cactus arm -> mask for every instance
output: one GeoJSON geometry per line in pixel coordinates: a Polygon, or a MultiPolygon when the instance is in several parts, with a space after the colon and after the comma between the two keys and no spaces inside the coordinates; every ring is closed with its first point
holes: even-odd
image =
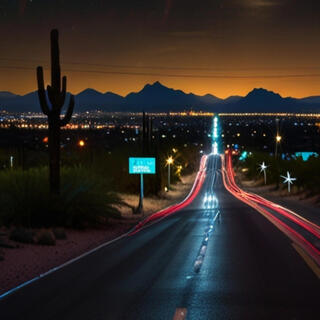
{"type": "Polygon", "coordinates": [[[44,86],[43,68],[40,66],[38,67],[37,68],[37,73],[38,91],[38,95],[41,108],[43,113],[48,116],[50,113],[50,111],[47,103],[45,91],[44,86]]]}
{"type": "Polygon", "coordinates": [[[60,109],[62,109],[63,106],[65,101],[67,88],[67,79],[65,75],[62,79],[62,90],[60,94],[59,100],[60,105],[60,109]]]}
{"type": "Polygon", "coordinates": [[[74,100],[74,96],[72,95],[70,95],[70,99],[68,108],[67,109],[66,113],[63,119],[61,120],[60,121],[60,126],[65,126],[71,119],[74,108],[75,101],[74,100]]]}

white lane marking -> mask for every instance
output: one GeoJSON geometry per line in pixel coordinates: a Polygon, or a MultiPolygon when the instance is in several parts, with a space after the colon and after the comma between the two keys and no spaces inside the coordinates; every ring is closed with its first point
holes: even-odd
{"type": "Polygon", "coordinates": [[[4,299],[5,297],[34,282],[44,277],[49,275],[54,272],[59,270],[71,264],[76,261],[80,260],[80,259],[85,257],[104,247],[109,245],[127,236],[131,231],[130,229],[130,231],[118,237],[100,245],[97,247],[91,250],[86,252],[81,255],[66,262],[58,266],[51,269],[46,272],[39,275],[11,289],[0,295],[0,300],[4,299]]]}
{"type": "Polygon", "coordinates": [[[209,219],[209,223],[210,223],[209,227],[206,227],[203,240],[197,257],[194,263],[194,272],[198,273],[200,270],[202,266],[205,256],[209,239],[210,236],[213,230],[214,223],[220,214],[220,213],[219,209],[216,214],[212,220],[210,222],[210,216],[209,219]]]}

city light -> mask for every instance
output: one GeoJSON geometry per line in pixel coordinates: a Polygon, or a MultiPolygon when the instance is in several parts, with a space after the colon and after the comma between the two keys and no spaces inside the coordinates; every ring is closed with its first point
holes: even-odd
{"type": "Polygon", "coordinates": [[[172,164],[174,161],[172,156],[170,156],[166,161],[168,165],[172,164]]]}
{"type": "Polygon", "coordinates": [[[79,140],[78,144],[79,148],[80,146],[81,148],[85,146],[85,141],[83,140],[79,140]]]}
{"type": "Polygon", "coordinates": [[[168,185],[167,187],[169,192],[170,186],[171,171],[170,168],[172,163],[173,165],[174,160],[172,156],[169,156],[166,161],[168,168],[168,185]]]}
{"type": "Polygon", "coordinates": [[[182,165],[178,165],[176,169],[176,174],[179,176],[181,176],[181,172],[183,168],[183,166],[182,165]]]}
{"type": "Polygon", "coordinates": [[[276,138],[276,142],[279,143],[281,142],[282,138],[280,135],[277,135],[276,138]]]}
{"type": "Polygon", "coordinates": [[[213,120],[212,138],[212,153],[215,155],[219,154],[218,153],[218,141],[217,143],[218,137],[218,118],[216,115],[213,120]]]}

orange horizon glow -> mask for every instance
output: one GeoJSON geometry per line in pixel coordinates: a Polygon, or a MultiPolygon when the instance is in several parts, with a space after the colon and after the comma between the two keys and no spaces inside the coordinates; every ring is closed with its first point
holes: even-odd
{"type": "MultiPolygon", "coordinates": [[[[320,78],[311,78],[297,79],[293,78],[287,79],[198,79],[185,79],[181,78],[173,79],[167,79],[159,77],[136,77],[132,76],[96,77],[84,74],[67,72],[65,74],[62,67],[62,74],[67,75],[68,79],[67,87],[69,92],[77,94],[86,89],[91,88],[103,93],[109,91],[124,96],[132,92],[138,92],[147,84],[151,84],[157,81],[170,88],[200,95],[210,94],[223,99],[234,95],[245,96],[255,88],[263,88],[279,94],[283,97],[287,97],[302,98],[310,96],[320,95],[320,78]]],[[[0,91],[8,91],[16,94],[23,95],[31,92],[37,90],[35,76],[31,71],[16,74],[13,72],[0,73],[0,91]]],[[[49,72],[46,72],[46,80],[49,81],[49,72]]]]}
{"type": "Polygon", "coordinates": [[[76,94],[87,88],[92,88],[103,93],[110,91],[124,96],[131,92],[138,92],[148,83],[158,81],[168,87],[199,95],[211,94],[221,98],[237,95],[244,96],[255,88],[263,88],[278,93],[282,96],[300,98],[309,96],[320,95],[320,66],[319,62],[320,48],[320,27],[319,23],[320,2],[312,1],[264,0],[201,1],[201,6],[194,2],[169,1],[167,7],[164,1],[141,1],[138,6],[134,1],[91,1],[90,5],[82,1],[32,1],[24,8],[6,1],[1,9],[4,13],[0,22],[1,51],[0,56],[0,91],[8,91],[18,94],[25,94],[36,90],[36,67],[41,64],[45,70],[45,81],[50,80],[50,31],[53,27],[58,29],[62,75],[68,75],[68,91],[76,94]],[[43,19],[43,12],[51,12],[50,19],[43,19]]]}

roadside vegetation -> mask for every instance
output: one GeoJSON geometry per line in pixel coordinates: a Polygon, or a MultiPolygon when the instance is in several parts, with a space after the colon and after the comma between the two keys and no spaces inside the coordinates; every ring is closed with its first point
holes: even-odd
{"type": "Polygon", "coordinates": [[[8,226],[22,226],[31,228],[38,227],[46,227],[57,226],[81,228],[88,226],[94,226],[100,223],[107,223],[110,217],[114,217],[120,215],[112,205],[122,203],[115,193],[111,193],[107,180],[95,175],[84,167],[79,166],[77,167],[63,167],[61,171],[62,186],[60,195],[55,195],[49,192],[48,171],[47,167],[38,168],[7,170],[0,171],[0,201],[2,205],[0,216],[1,224],[8,226]]]}
{"type": "Polygon", "coordinates": [[[307,197],[320,195],[320,157],[311,156],[307,161],[303,161],[302,157],[293,158],[289,160],[281,159],[275,159],[275,157],[263,152],[252,152],[244,161],[236,160],[236,168],[243,173],[248,180],[260,180],[262,185],[264,184],[263,177],[263,172],[260,172],[259,166],[263,161],[268,166],[266,170],[267,176],[267,185],[275,185],[275,188],[280,189],[286,188],[286,184],[282,184],[283,180],[280,175],[286,176],[287,171],[289,171],[292,177],[297,179],[294,183],[292,189],[292,193],[305,193],[307,197]]]}
{"type": "MultiPolygon", "coordinates": [[[[127,207],[133,211],[132,204],[127,204],[125,198],[121,198],[123,194],[131,195],[138,198],[139,188],[139,175],[128,175],[128,156],[139,156],[139,149],[133,146],[123,145],[111,151],[88,148],[77,148],[66,151],[62,150],[61,166],[61,190],[59,196],[50,192],[49,173],[46,163],[45,151],[35,150],[28,151],[24,166],[15,163],[11,169],[8,162],[3,162],[0,172],[0,201],[1,205],[0,218],[0,226],[12,241],[26,243],[34,243],[46,245],[54,245],[56,240],[69,228],[75,229],[96,228],[106,227],[110,228],[122,218],[122,207],[127,207]]],[[[163,193],[167,184],[168,172],[165,160],[170,156],[174,157],[174,162],[171,167],[171,183],[175,185],[180,179],[181,175],[187,175],[194,172],[198,167],[200,156],[198,147],[192,145],[187,148],[183,145],[176,144],[174,148],[170,145],[163,147],[155,154],[157,166],[155,175],[145,175],[145,196],[149,196],[155,199],[163,193]]],[[[1,154],[4,161],[8,161],[10,152],[6,154],[3,149],[1,154]]],[[[9,244],[3,242],[4,247],[9,244]]]]}

